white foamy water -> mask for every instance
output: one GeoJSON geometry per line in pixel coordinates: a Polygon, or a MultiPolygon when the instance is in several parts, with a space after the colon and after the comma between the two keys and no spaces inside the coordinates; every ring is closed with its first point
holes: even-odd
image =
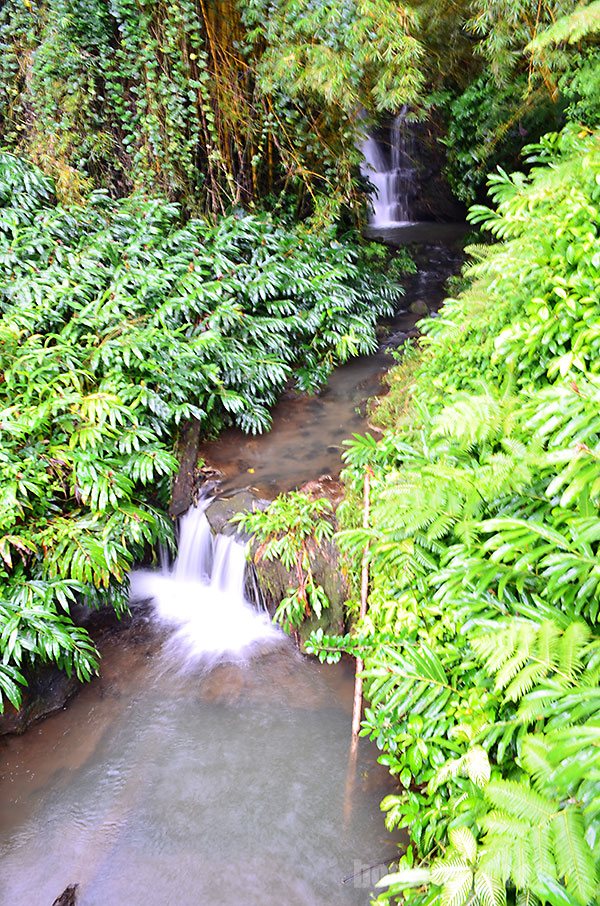
{"type": "Polygon", "coordinates": [[[244,577],[246,565],[244,545],[232,536],[213,536],[204,511],[209,502],[205,502],[198,507],[191,508],[181,520],[178,555],[172,566],[164,566],[160,571],[136,570],[130,574],[130,601],[133,606],[137,602],[150,600],[156,620],[173,630],[165,646],[168,654],[172,654],[180,667],[202,661],[212,664],[224,660],[242,660],[262,649],[284,642],[286,637],[271,622],[267,613],[257,611],[246,598],[244,592],[244,577]]]}
{"type": "Polygon", "coordinates": [[[394,119],[388,130],[388,139],[384,144],[372,135],[367,135],[361,147],[364,159],[361,169],[362,175],[369,180],[375,189],[370,198],[371,213],[370,224],[377,228],[402,226],[411,223],[410,210],[410,202],[415,190],[415,169],[413,161],[414,149],[410,134],[406,125],[406,107],[394,119]]]}

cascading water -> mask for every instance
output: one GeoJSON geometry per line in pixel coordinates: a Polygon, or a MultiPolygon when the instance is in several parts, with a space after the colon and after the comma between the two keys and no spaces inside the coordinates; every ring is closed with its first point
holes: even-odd
{"type": "Polygon", "coordinates": [[[178,554],[172,566],[165,563],[160,571],[138,570],[130,575],[130,599],[132,603],[151,600],[156,621],[174,629],[166,644],[167,651],[173,654],[179,667],[201,662],[210,665],[218,661],[240,660],[266,647],[284,642],[285,636],[271,624],[267,614],[256,610],[245,597],[244,591],[246,562],[244,545],[233,536],[213,536],[204,511],[209,501],[191,509],[181,518],[178,554]]]}
{"type": "Polygon", "coordinates": [[[375,188],[370,200],[372,210],[370,220],[372,226],[378,228],[395,226],[411,223],[410,208],[411,201],[416,193],[416,170],[414,164],[414,142],[411,131],[406,125],[407,110],[405,107],[394,119],[386,131],[385,141],[372,134],[368,134],[361,148],[365,159],[361,169],[362,174],[375,188]]]}

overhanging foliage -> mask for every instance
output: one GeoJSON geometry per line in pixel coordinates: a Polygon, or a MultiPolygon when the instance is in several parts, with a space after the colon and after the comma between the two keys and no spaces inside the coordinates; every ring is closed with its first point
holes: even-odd
{"type": "Polygon", "coordinates": [[[592,906],[598,893],[600,849],[600,637],[597,630],[600,602],[600,135],[571,128],[527,151],[535,165],[531,175],[501,173],[491,179],[495,209],[474,208],[471,216],[503,241],[490,248],[475,248],[468,288],[425,325],[427,336],[411,390],[411,405],[378,441],[357,437],[348,448],[346,527],[339,537],[358,574],[361,555],[368,542],[371,587],[369,615],[353,636],[339,639],[315,636],[312,647],[329,661],[345,649],[363,658],[369,703],[363,728],[383,751],[382,760],[400,780],[400,791],[383,801],[388,827],[407,827],[412,843],[379,899],[424,904],[500,906],[505,903],[592,906]],[[364,468],[373,470],[371,528],[359,528],[359,497],[364,468]]]}

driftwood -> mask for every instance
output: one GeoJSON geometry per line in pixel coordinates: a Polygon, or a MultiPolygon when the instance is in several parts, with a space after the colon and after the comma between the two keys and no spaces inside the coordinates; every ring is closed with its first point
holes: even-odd
{"type": "Polygon", "coordinates": [[[55,900],[52,906],[76,906],[77,894],[79,886],[78,884],[71,884],[55,900]]]}

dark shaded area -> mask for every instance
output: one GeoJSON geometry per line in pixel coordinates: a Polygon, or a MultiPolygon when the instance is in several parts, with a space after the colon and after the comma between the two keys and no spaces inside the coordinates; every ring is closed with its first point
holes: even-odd
{"type": "Polygon", "coordinates": [[[54,902],[51,906],[76,906],[77,897],[77,893],[79,886],[78,884],[74,884],[68,886],[58,898],[54,902]]]}

